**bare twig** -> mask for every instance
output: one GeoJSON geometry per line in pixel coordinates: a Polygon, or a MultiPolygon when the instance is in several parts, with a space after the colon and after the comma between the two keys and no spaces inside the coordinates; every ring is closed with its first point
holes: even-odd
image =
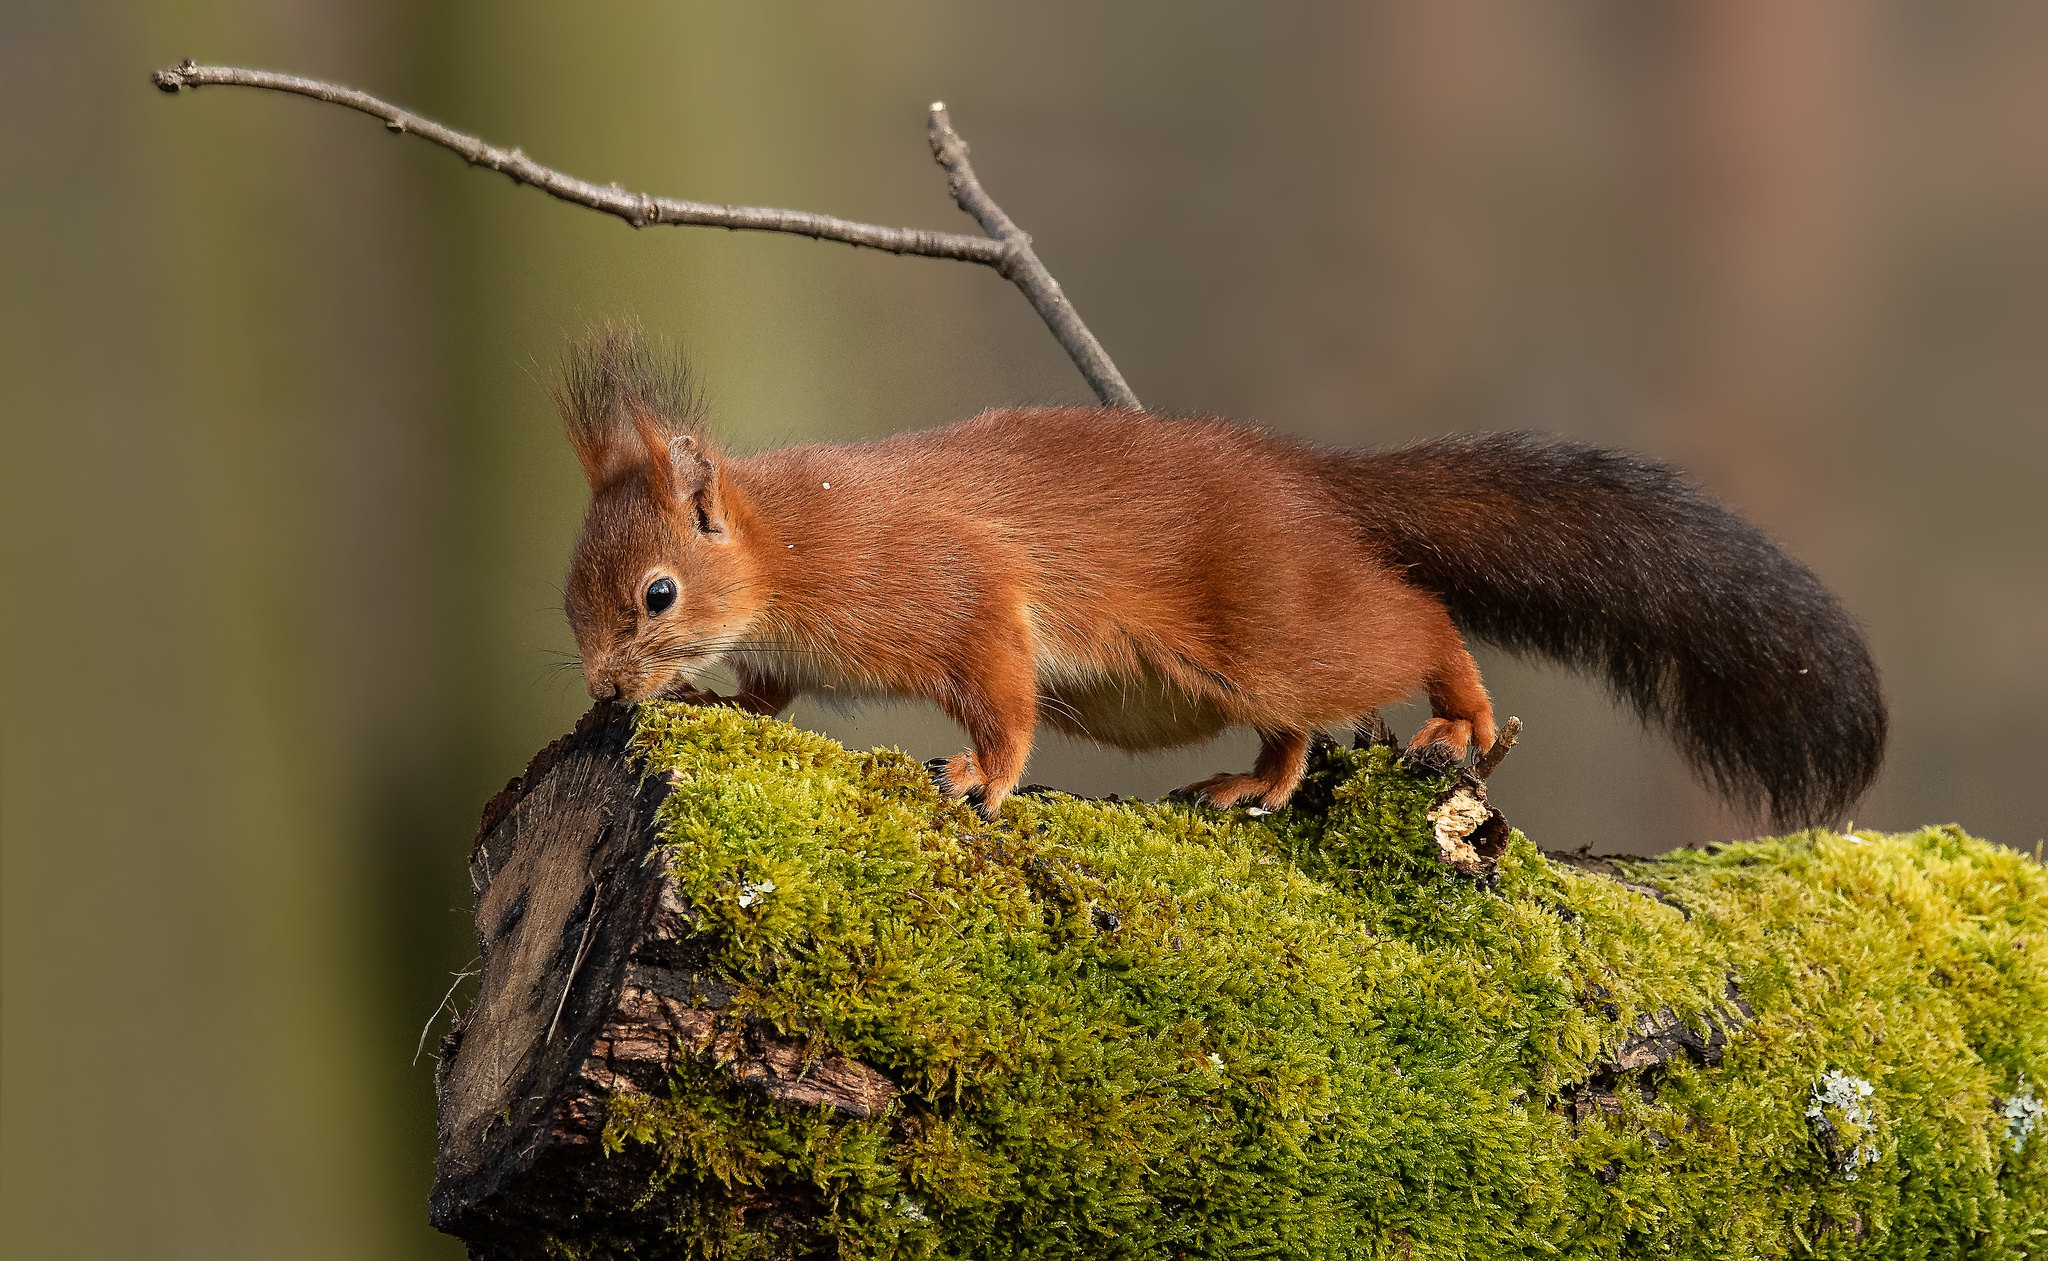
{"type": "Polygon", "coordinates": [[[1483,780],[1489,778],[1502,762],[1516,742],[1523,725],[1519,718],[1510,716],[1502,725],[1493,744],[1478,760],[1473,771],[1476,778],[1483,780]]]}
{"type": "Polygon", "coordinates": [[[557,198],[621,218],[636,228],[654,224],[695,225],[787,233],[899,254],[958,260],[990,267],[1020,288],[1105,405],[1136,410],[1142,405],[1033,250],[1030,239],[983,190],[967,160],[967,146],[952,129],[943,103],[933,104],[928,131],[935,160],[947,171],[949,186],[960,208],[980,221],[988,237],[871,224],[795,210],[686,201],[590,183],[532,161],[517,148],[503,149],[399,108],[367,93],[299,76],[235,67],[198,65],[188,60],[152,73],[152,83],[167,93],[210,85],[251,87],[304,96],[353,109],[381,120],[392,132],[416,134],[460,155],[471,164],[487,167],[557,198]]]}

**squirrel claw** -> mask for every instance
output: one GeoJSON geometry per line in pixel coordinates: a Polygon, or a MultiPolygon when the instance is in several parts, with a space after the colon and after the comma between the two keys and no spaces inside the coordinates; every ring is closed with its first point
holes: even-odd
{"type": "Polygon", "coordinates": [[[1463,768],[1470,759],[1470,750],[1461,753],[1446,741],[1439,740],[1417,747],[1412,745],[1401,754],[1401,762],[1414,771],[1426,775],[1449,775],[1463,768]]]}
{"type": "Polygon", "coordinates": [[[668,685],[655,692],[650,699],[680,702],[700,706],[730,703],[732,699],[706,689],[697,688],[688,682],[679,680],[668,685]]]}

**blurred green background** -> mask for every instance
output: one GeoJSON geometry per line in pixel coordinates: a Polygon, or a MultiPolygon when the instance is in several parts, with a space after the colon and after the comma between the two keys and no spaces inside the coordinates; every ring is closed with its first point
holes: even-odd
{"type": "MultiPolygon", "coordinates": [[[[679,196],[783,205],[967,231],[924,147],[925,104],[946,99],[992,193],[1022,223],[1143,399],[1157,408],[1220,411],[1325,441],[1365,444],[1457,430],[1534,426],[1678,460],[1812,563],[1868,624],[1894,703],[1894,755],[1858,822],[1889,828],[1944,820],[2031,850],[2048,827],[2048,516],[2040,509],[2048,463],[2048,6],[1987,0],[1584,2],[858,4],[9,3],[0,12],[4,116],[4,678],[0,1248],[8,1257],[455,1257],[423,1221],[432,1150],[431,1059],[414,1048],[472,947],[464,860],[479,803],[584,707],[557,601],[582,492],[541,386],[564,335],[623,312],[690,347],[734,445],[883,434],[1017,401],[1086,401],[1085,388],[1018,294],[985,270],[778,237],[626,226],[550,200],[337,108],[234,89],[161,97],[146,73],[183,57],[296,71],[354,84],[583,176],[679,196]]],[[[1592,686],[1496,657],[1482,659],[1499,706],[1530,723],[1495,796],[1541,843],[1648,851],[1746,832],[1592,686]]],[[[1190,756],[1135,761],[1048,744],[1031,778],[1089,791],[1151,792],[1250,757],[1243,740],[1190,756]]],[[[797,719],[851,740],[950,752],[958,733],[914,708],[843,715],[799,707],[797,719]]]]}

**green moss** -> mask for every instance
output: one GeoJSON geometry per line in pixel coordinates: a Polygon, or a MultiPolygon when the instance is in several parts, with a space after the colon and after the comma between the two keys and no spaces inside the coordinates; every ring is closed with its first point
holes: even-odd
{"type": "Polygon", "coordinates": [[[709,1073],[678,1076],[667,1096],[615,1099],[606,1143],[652,1147],[666,1178],[697,1189],[683,1220],[650,1224],[710,1255],[813,1248],[840,1256],[1472,1257],[2035,1256],[2048,1236],[2048,1140],[2010,1141],[2004,1103],[2048,1073],[2048,879],[2035,861],[1947,828],[1894,836],[1813,834],[1677,855],[1630,872],[1691,912],[1550,864],[1519,834],[1485,886],[1441,867],[1423,812],[1442,784],[1410,776],[1383,750],[1336,753],[1296,807],[1262,820],[1171,804],[1097,803],[1051,794],[1013,798],[996,827],[939,798],[919,765],[896,752],[853,753],[822,737],[725,710],[645,705],[637,745],[646,765],[679,781],[662,810],[666,857],[745,1013],[880,1068],[904,1089],[891,1114],[867,1121],[770,1102],[709,1073]],[[1575,1123],[1559,1099],[1613,1055],[1642,1013],[1715,1011],[1733,975],[1756,1015],[1713,1068],[1684,1059],[1618,1078],[1611,1106],[1575,1123]],[[1874,1154],[1846,1179],[1827,1130],[1806,1113],[1829,1072],[1869,1081],[1868,1122],[1850,1141],[1874,1154]],[[772,1240],[742,1207],[763,1188],[816,1207],[807,1235],[772,1240]]]}

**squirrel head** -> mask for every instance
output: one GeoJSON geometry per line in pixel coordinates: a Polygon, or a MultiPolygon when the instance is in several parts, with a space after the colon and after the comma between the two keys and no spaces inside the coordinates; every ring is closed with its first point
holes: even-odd
{"type": "Polygon", "coordinates": [[[701,406],[680,357],[650,353],[633,329],[610,325],[569,352],[554,398],[592,494],[564,588],[564,603],[592,698],[636,702],[690,678],[729,648],[762,604],[749,562],[749,550],[737,537],[733,493],[723,475],[720,458],[702,434],[701,406]]]}

